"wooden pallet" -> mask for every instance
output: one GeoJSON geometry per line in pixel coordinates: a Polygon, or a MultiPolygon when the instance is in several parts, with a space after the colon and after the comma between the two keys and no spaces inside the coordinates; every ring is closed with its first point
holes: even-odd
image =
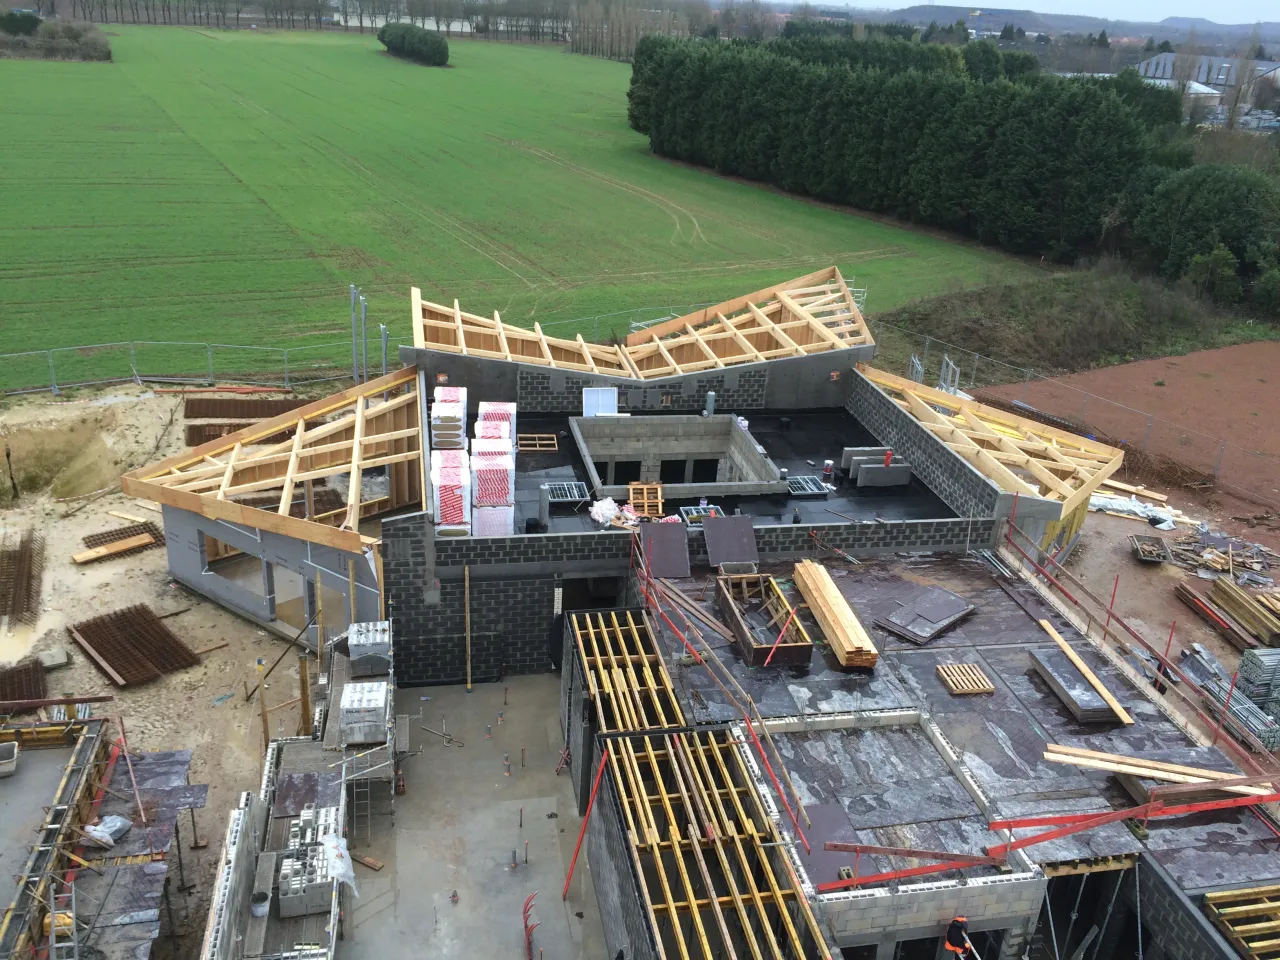
{"type": "Polygon", "coordinates": [[[995,688],[984,672],[978,665],[969,663],[959,664],[940,664],[936,666],[937,674],[950,693],[957,695],[988,694],[994,693],[995,688]]]}
{"type": "Polygon", "coordinates": [[[632,507],[638,515],[654,517],[663,517],[663,484],[653,484],[637,483],[633,482],[628,485],[628,500],[632,507]]]}
{"type": "Polygon", "coordinates": [[[517,434],[516,439],[517,443],[516,447],[517,451],[532,452],[554,452],[558,450],[558,439],[556,434],[517,434]]]}
{"type": "Polygon", "coordinates": [[[825,567],[806,559],[795,565],[794,582],[807,602],[810,611],[823,631],[824,637],[842,666],[872,668],[878,662],[878,651],[852,609],[835,585],[825,567]]]}

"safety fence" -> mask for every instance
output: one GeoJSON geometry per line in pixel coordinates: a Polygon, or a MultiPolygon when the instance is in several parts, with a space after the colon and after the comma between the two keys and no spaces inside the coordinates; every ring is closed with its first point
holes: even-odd
{"type": "Polygon", "coordinates": [[[945,382],[989,404],[1082,433],[1125,449],[1127,476],[1133,481],[1196,489],[1215,487],[1271,509],[1280,508],[1280,455],[1245,448],[1212,435],[1108,399],[1051,376],[1001,362],[928,336],[874,320],[869,322],[877,343],[876,365],[934,387],[945,382]]]}
{"type": "MultiPolygon", "coordinates": [[[[1125,448],[1128,476],[1135,481],[1194,488],[1217,487],[1270,508],[1280,508],[1280,457],[1232,444],[1222,439],[1105,398],[1034,370],[1013,366],[954,345],[873,319],[868,322],[877,341],[877,365],[933,386],[942,382],[1018,413],[1090,435],[1125,448]]],[[[195,342],[125,341],[0,355],[0,393],[64,392],[68,388],[118,383],[253,384],[293,388],[352,379],[356,368],[372,377],[398,365],[399,346],[412,344],[412,338],[393,337],[386,326],[376,325],[362,344],[358,339],[284,348],[195,342]]],[[[609,342],[665,319],[690,313],[707,303],[636,308],[589,317],[542,323],[542,329],[555,336],[571,338],[579,333],[593,342],[609,342]]]]}

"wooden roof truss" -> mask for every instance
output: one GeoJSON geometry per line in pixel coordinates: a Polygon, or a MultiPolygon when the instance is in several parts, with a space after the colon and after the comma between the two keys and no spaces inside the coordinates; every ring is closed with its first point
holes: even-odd
{"type": "Polygon", "coordinates": [[[424,484],[416,368],[407,368],[262,422],[124,476],[121,485],[131,495],[246,525],[357,552],[370,540],[358,535],[359,520],[421,500],[424,484]],[[321,514],[313,514],[311,489],[315,481],[345,476],[348,482],[344,507],[321,514]],[[386,467],[388,494],[366,499],[362,482],[364,470],[386,467]],[[267,495],[278,496],[278,503],[271,509],[239,503],[237,499],[267,495]],[[292,434],[286,441],[271,443],[260,442],[284,431],[292,434]],[[305,490],[305,506],[299,519],[294,500],[305,490]]]}
{"type": "Polygon", "coordinates": [[[1092,440],[908,380],[859,363],[858,370],[917,421],[1006,492],[1061,502],[1060,517],[1065,517],[1088,500],[1090,495],[1123,464],[1123,451],[1092,440]]]}
{"type": "Polygon", "coordinates": [[[464,312],[455,299],[452,308],[422,300],[420,289],[412,288],[415,347],[631,379],[646,380],[843,349],[874,342],[849,288],[834,266],[824,270],[652,326],[628,337],[625,345],[588,344],[580,334],[572,340],[547,336],[537,322],[531,330],[504,323],[496,311],[492,319],[464,312]]]}

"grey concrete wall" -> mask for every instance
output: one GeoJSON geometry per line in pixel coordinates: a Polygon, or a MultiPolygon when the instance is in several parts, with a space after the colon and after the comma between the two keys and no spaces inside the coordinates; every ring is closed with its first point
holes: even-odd
{"type": "MultiPolygon", "coordinates": [[[[271,596],[261,597],[232,580],[209,570],[202,537],[212,537],[263,561],[292,571],[313,584],[321,577],[325,588],[341,594],[349,611],[349,591],[348,560],[354,560],[356,587],[356,621],[381,620],[377,578],[370,555],[356,555],[278,534],[204,517],[186,510],[165,505],[163,511],[167,556],[170,574],[179,582],[246,617],[274,629],[274,600],[271,596]]],[[[314,645],[314,627],[308,640],[314,645]]],[[[297,631],[291,628],[286,631],[291,637],[297,631]]]]}
{"type": "MultiPolygon", "coordinates": [[[[1140,898],[1144,945],[1150,947],[1152,940],[1168,957],[1180,960],[1230,960],[1238,954],[1222,936],[1194,900],[1181,890],[1165,869],[1147,852],[1140,854],[1137,877],[1133,869],[1126,871],[1114,912],[1101,938],[1098,960],[1119,960],[1115,948],[1127,925],[1131,925],[1136,919],[1135,903],[1140,898]]],[[[1100,926],[1103,918],[1099,916],[1094,919],[1100,926]]]]}
{"type": "Polygon", "coordinates": [[[717,393],[717,409],[723,412],[758,410],[789,410],[831,408],[844,403],[849,372],[855,363],[870,361],[874,355],[874,346],[796,357],[648,381],[572,372],[492,359],[471,357],[401,346],[400,359],[403,364],[415,364],[427,373],[429,383],[434,383],[437,372],[447,374],[452,385],[468,385],[472,396],[488,400],[517,402],[526,413],[581,413],[581,390],[586,387],[618,387],[620,411],[693,412],[703,409],[708,390],[717,393]]]}
{"type": "MultiPolygon", "coordinates": [[[[627,960],[657,960],[654,935],[642,903],[639,884],[628,843],[623,831],[623,816],[610,771],[606,770],[588,827],[586,842],[587,862],[595,890],[606,942],[606,958],[621,956],[627,960]]],[[[600,748],[598,743],[593,752],[592,769],[600,762],[600,748]]]]}
{"type": "Polygon", "coordinates": [[[779,471],[749,434],[739,428],[735,417],[718,415],[711,417],[674,415],[614,418],[570,418],[570,430],[596,496],[626,499],[629,488],[616,482],[613,466],[618,461],[641,461],[640,482],[659,483],[663,460],[685,460],[685,482],[663,485],[666,499],[695,499],[700,497],[763,496],[786,493],[788,488],[779,471]],[[692,467],[695,459],[714,459],[718,461],[716,482],[692,483],[692,467]],[[607,465],[603,477],[596,468],[597,462],[607,465]]]}
{"type": "Polygon", "coordinates": [[[899,407],[857,370],[850,372],[845,408],[863,424],[878,440],[911,465],[915,473],[958,515],[964,517],[994,517],[1002,493],[997,486],[899,407]]]}
{"type": "MultiPolygon", "coordinates": [[[[758,551],[764,560],[796,559],[815,556],[815,542],[809,534],[813,530],[826,543],[857,556],[870,556],[894,552],[965,552],[971,549],[986,549],[994,545],[997,531],[995,521],[988,519],[976,520],[957,518],[946,520],[919,520],[824,524],[799,524],[755,527],[755,537],[758,551]]],[[[699,529],[690,533],[690,555],[693,565],[705,565],[709,562],[703,532],[699,529]]]]}

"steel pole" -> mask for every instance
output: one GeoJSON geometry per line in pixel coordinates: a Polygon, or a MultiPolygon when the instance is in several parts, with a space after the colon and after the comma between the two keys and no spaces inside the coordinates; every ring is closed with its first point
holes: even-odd
{"type": "Polygon", "coordinates": [[[361,365],[363,378],[361,382],[367,382],[368,378],[367,333],[367,300],[362,294],[359,298],[360,303],[361,323],[361,353],[362,361],[361,365]]]}
{"type": "Polygon", "coordinates": [[[381,339],[381,371],[384,378],[387,374],[388,346],[388,327],[384,324],[379,324],[381,339]]]}
{"type": "Polygon", "coordinates": [[[349,284],[350,296],[352,339],[352,362],[353,380],[357,385],[360,381],[359,374],[358,345],[356,319],[357,290],[354,284],[349,284]]]}

